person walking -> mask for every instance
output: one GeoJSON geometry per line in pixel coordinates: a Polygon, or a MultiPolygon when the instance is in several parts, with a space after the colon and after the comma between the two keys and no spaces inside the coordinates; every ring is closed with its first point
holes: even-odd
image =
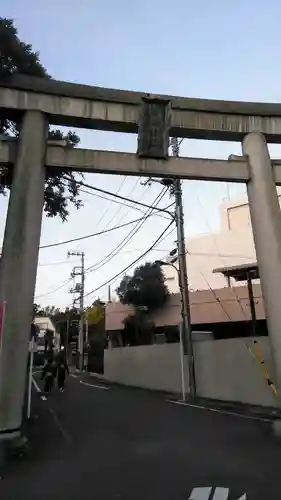
{"type": "Polygon", "coordinates": [[[65,384],[66,372],[69,376],[69,368],[67,363],[66,354],[64,346],[62,346],[56,358],[57,371],[57,375],[58,379],[57,378],[58,386],[60,392],[64,392],[65,384]]]}
{"type": "Polygon", "coordinates": [[[44,387],[44,391],[46,394],[50,394],[53,388],[54,380],[56,376],[57,371],[57,367],[56,364],[53,359],[48,359],[42,371],[41,380],[45,380],[44,387]]]}

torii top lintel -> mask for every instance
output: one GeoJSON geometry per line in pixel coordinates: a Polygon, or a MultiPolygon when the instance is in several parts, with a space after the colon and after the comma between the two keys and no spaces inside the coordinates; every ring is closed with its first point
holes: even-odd
{"type": "MultiPolygon", "coordinates": [[[[25,110],[36,109],[48,114],[50,122],[54,124],[120,132],[138,133],[139,109],[143,98],[151,95],[147,93],[104,88],[60,81],[17,75],[0,81],[0,112],[2,116],[7,115],[12,116],[25,110]]],[[[228,101],[190,98],[161,95],[152,96],[169,101],[171,105],[171,122],[170,135],[179,137],[235,141],[241,141],[246,134],[252,131],[259,131],[265,134],[267,141],[277,143],[281,142],[281,103],[261,103],[228,101]]]]}

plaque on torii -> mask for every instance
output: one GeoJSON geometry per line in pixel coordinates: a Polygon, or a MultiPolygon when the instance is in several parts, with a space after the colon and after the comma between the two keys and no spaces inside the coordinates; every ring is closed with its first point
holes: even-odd
{"type": "Polygon", "coordinates": [[[156,96],[148,95],[142,99],[140,109],[138,136],[138,148],[137,152],[138,156],[143,158],[166,159],[167,161],[169,154],[169,134],[171,123],[171,100],[160,98],[156,96]]]}

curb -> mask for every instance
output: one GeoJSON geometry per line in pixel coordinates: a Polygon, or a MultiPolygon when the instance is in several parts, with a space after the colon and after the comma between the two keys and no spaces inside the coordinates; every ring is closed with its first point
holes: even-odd
{"type": "MultiPolygon", "coordinates": [[[[231,401],[218,400],[210,398],[206,398],[198,397],[194,402],[187,398],[187,403],[194,404],[202,407],[206,407],[210,409],[234,412],[241,415],[245,415],[259,418],[263,418],[272,420],[281,419],[281,411],[279,408],[271,407],[266,407],[231,401]]],[[[120,383],[115,381],[108,380],[105,375],[88,372],[88,376],[98,379],[112,385],[127,388],[131,388],[139,390],[143,390],[160,394],[166,397],[168,396],[170,400],[175,402],[181,400],[181,395],[176,393],[172,393],[168,391],[164,391],[120,383]]]]}

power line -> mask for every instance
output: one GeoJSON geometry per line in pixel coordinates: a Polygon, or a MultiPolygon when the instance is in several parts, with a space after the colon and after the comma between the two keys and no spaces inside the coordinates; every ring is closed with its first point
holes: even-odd
{"type": "MultiPolygon", "coordinates": [[[[109,220],[104,228],[105,229],[107,229],[116,217],[118,213],[119,212],[115,212],[113,215],[113,217],[109,220]]],[[[139,181],[140,178],[138,178],[136,182],[127,195],[127,197],[129,197],[138,185],[139,181]]],[[[126,211],[126,212],[119,221],[120,224],[121,220],[124,220],[127,215],[129,212],[129,210],[126,211]]],[[[118,193],[120,191],[117,191],[117,195],[118,193]]],[[[122,209],[119,210],[122,211],[122,209]]]]}
{"type": "MultiPolygon", "coordinates": [[[[148,208],[152,208],[157,211],[166,213],[170,216],[173,216],[172,215],[167,209],[163,208],[154,207],[150,205],[134,200],[128,198],[112,192],[98,188],[95,187],[91,185],[87,184],[82,181],[79,181],[75,180],[74,182],[79,185],[110,196],[112,196],[123,201],[130,202],[136,205],[142,206],[143,207],[147,209],[148,208]]],[[[70,181],[74,181],[66,176],[63,176],[64,180],[70,181]]]]}
{"type": "MultiPolygon", "coordinates": [[[[40,297],[45,297],[46,295],[50,295],[54,293],[62,288],[68,283],[72,280],[71,279],[70,277],[69,279],[65,280],[61,285],[54,289],[48,292],[39,294],[40,295],[36,295],[35,299],[39,298],[40,297]]],[[[46,266],[58,264],[68,264],[71,262],[68,260],[61,262],[50,262],[45,264],[41,264],[42,266],[46,265],[46,266]]],[[[142,248],[138,248],[134,250],[128,250],[122,253],[126,253],[141,252],[145,249],[142,248]]],[[[175,229],[173,227],[172,230],[168,232],[168,234],[162,239],[161,243],[169,237],[175,229]]],[[[153,251],[156,252],[163,252],[166,250],[162,248],[154,248],[153,251]]],[[[168,253],[169,249],[167,249],[168,253]]]]}
{"type": "Polygon", "coordinates": [[[209,256],[217,257],[217,256],[225,258],[234,258],[248,259],[252,259],[252,256],[248,256],[239,254],[225,254],[219,253],[221,254],[216,253],[202,252],[190,252],[189,250],[189,254],[195,255],[198,256],[204,256],[211,257],[209,256]]]}
{"type": "MultiPolygon", "coordinates": [[[[213,295],[215,299],[220,305],[223,311],[226,315],[229,320],[232,321],[232,319],[228,312],[225,308],[220,300],[217,296],[214,291],[204,274],[196,263],[195,264],[206,283],[213,295]]],[[[214,241],[217,250],[217,254],[214,254],[224,258],[224,255],[220,254],[220,251],[217,244],[215,234],[213,233],[207,217],[200,199],[198,193],[196,193],[197,199],[206,222],[209,228],[210,233],[214,241]]],[[[243,314],[245,318],[246,319],[244,310],[243,309],[241,305],[238,297],[232,287],[231,287],[236,297],[243,314]]],[[[194,257],[195,255],[199,255],[201,254],[192,253],[187,250],[186,249],[186,254],[191,255],[189,256],[194,257]]],[[[211,254],[204,254],[207,255],[213,255],[211,254]]],[[[225,255],[226,258],[229,255],[225,255]]]]}
{"type": "MultiPolygon", "coordinates": [[[[221,253],[220,255],[220,250],[217,242],[216,235],[214,234],[209,222],[208,218],[205,213],[205,211],[200,198],[198,192],[196,192],[196,196],[202,212],[212,237],[219,257],[222,257],[221,253]]],[[[244,310],[242,306],[239,298],[234,288],[229,281],[230,288],[231,288],[236,298],[243,316],[247,322],[247,318],[244,310]]]]}
{"type": "MultiPolygon", "coordinates": [[[[36,296],[35,299],[42,297],[44,297],[52,294],[61,289],[72,280],[70,278],[66,280],[61,284],[57,287],[48,292],[41,294],[36,296]]],[[[144,220],[144,221],[153,214],[150,214],[145,217],[147,218],[142,218],[138,219],[135,221],[131,221],[130,223],[136,222],[136,221],[140,221],[144,220]]],[[[161,241],[164,241],[171,233],[174,229],[173,227],[171,231],[164,237],[166,238],[162,238],[161,241]]],[[[128,222],[127,224],[120,226],[116,226],[116,230],[119,227],[124,227],[124,226],[129,224],[128,222]]],[[[97,233],[96,235],[103,234],[104,234],[102,231],[101,233],[97,233]]],[[[90,235],[89,237],[93,236],[95,235],[90,235]]],[[[66,261],[64,262],[68,262],[70,261],[66,261]]],[[[60,243],[63,244],[63,243],[64,242],[60,243]]],[[[107,232],[109,231],[104,231],[107,232]]]]}
{"type": "MultiPolygon", "coordinates": [[[[104,211],[96,225],[97,228],[99,225],[102,221],[106,215],[112,205],[113,200],[110,200],[109,206],[107,207],[106,207],[105,211],[104,211]]],[[[127,176],[125,176],[122,180],[121,184],[120,184],[118,189],[117,189],[116,193],[118,196],[118,194],[121,190],[127,178],[127,176]]],[[[107,225],[106,227],[108,227],[107,225]]],[[[106,229],[105,227],[104,229],[106,229]]]]}
{"type": "MultiPolygon", "coordinates": [[[[55,247],[78,241],[100,235],[105,234],[116,229],[122,228],[134,223],[139,223],[140,221],[144,221],[149,217],[153,215],[158,215],[153,213],[147,214],[147,212],[145,216],[112,228],[80,237],[51,244],[45,245],[40,246],[40,249],[43,249],[55,247]]],[[[50,291],[43,294],[37,295],[36,298],[42,297],[54,293],[64,287],[68,282],[69,284],[70,278],[64,282],[58,287],[50,291]]],[[[151,211],[155,209],[159,211],[158,207],[154,207],[153,205],[146,205],[151,211]]],[[[167,211],[175,203],[173,202],[163,209],[161,210],[167,211]]],[[[156,197],[156,200],[162,193],[156,197]]],[[[162,198],[162,196],[161,199],[157,201],[160,202],[162,198]]],[[[167,231],[165,230],[163,234],[167,231]]],[[[168,237],[170,233],[166,236],[168,237]]],[[[146,251],[144,255],[147,253],[146,251]]]]}
{"type": "MultiPolygon", "coordinates": [[[[95,227],[97,230],[102,221],[110,209],[110,208],[113,204],[115,200],[113,199],[108,199],[109,203],[110,204],[106,207],[97,223],[96,222],[95,227]]],[[[121,190],[127,178],[127,176],[125,176],[122,180],[116,192],[117,195],[121,190]]],[[[110,225],[110,222],[115,218],[113,217],[109,223],[108,222],[104,228],[103,226],[103,230],[107,229],[110,225]]],[[[89,194],[93,194],[95,193],[89,192],[87,193],[89,194]]]]}
{"type": "Polygon", "coordinates": [[[85,298],[86,297],[96,292],[105,286],[113,282],[137,263],[151,251],[158,243],[162,238],[163,236],[168,230],[173,223],[174,221],[172,220],[160,235],[154,242],[144,253],[123,269],[118,273],[104,283],[98,287],[85,294],[85,298]]]}
{"type": "MultiPolygon", "coordinates": [[[[156,244],[154,241],[154,245],[156,245],[159,243],[161,243],[167,239],[176,229],[174,226],[164,237],[163,235],[168,229],[172,223],[174,221],[172,221],[160,236],[158,241],[157,242],[156,244]]],[[[151,251],[150,249],[148,250],[146,250],[143,255],[142,255],[126,268],[125,267],[125,271],[130,269],[137,261],[142,259],[146,254],[147,253],[151,251]]],[[[92,293],[93,293],[98,290],[95,290],[85,295],[85,297],[92,293]]],[[[101,288],[110,283],[105,283],[107,284],[103,284],[100,288],[101,288]]],[[[153,251],[158,251],[156,248],[152,248],[153,251]]],[[[116,280],[116,277],[114,277],[112,283],[116,280]]],[[[161,250],[159,248],[159,252],[164,250],[161,250]]],[[[124,270],[119,273],[122,274],[122,273],[124,270]]]]}
{"type": "Polygon", "coordinates": [[[54,289],[48,292],[41,294],[35,296],[34,299],[35,300],[39,299],[38,298],[47,296],[52,294],[61,289],[67,284],[71,281],[71,278],[66,279],[61,285],[54,289]]]}
{"type": "MultiPolygon", "coordinates": [[[[132,239],[135,235],[139,231],[146,221],[149,216],[152,209],[148,209],[145,215],[143,220],[138,222],[133,230],[128,234],[126,236],[111,252],[100,261],[93,265],[87,268],[85,272],[92,272],[98,270],[115,257],[132,239]]],[[[157,206],[165,195],[167,191],[167,188],[163,188],[157,196],[153,202],[153,205],[157,206]]]]}
{"type": "Polygon", "coordinates": [[[39,267],[56,266],[57,265],[70,264],[70,261],[68,260],[64,260],[66,261],[55,262],[39,263],[38,266],[39,267]]]}
{"type": "MultiPolygon", "coordinates": [[[[143,210],[136,206],[130,205],[127,203],[123,201],[113,200],[111,200],[112,203],[128,207],[128,208],[141,212],[142,214],[146,213],[143,210]]],[[[80,192],[108,201],[110,201],[107,197],[95,193],[91,191],[89,191],[80,188],[80,192]]],[[[155,215],[162,218],[169,219],[172,215],[168,210],[169,207],[164,207],[163,211],[166,211],[169,215],[169,217],[168,217],[162,213],[156,213],[155,215]]],[[[137,200],[129,200],[131,204],[132,203],[141,204],[142,206],[142,203],[137,200]]],[[[139,180],[138,179],[136,184],[133,188],[128,194],[127,197],[131,196],[130,195],[134,190],[139,180]]],[[[85,185],[93,190],[98,189],[93,186],[92,186],[85,184],[85,185]]],[[[125,214],[124,216],[119,220],[123,220],[125,218],[125,214]]],[[[111,196],[115,196],[115,194],[111,192],[111,196]]],[[[66,186],[67,186],[67,184],[62,182],[61,183],[66,186]]],[[[148,207],[148,204],[143,206],[148,207]]],[[[78,183],[80,183],[77,181],[72,181],[78,183]]],[[[127,210],[126,215],[129,214],[127,210]]]]}
{"type": "MultiPolygon", "coordinates": [[[[142,213],[144,213],[144,211],[138,207],[135,207],[127,203],[116,200],[111,200],[112,202],[113,203],[131,208],[131,209],[136,210],[142,213]]],[[[88,191],[84,189],[80,189],[80,192],[91,195],[92,196],[108,201],[109,201],[109,199],[108,197],[97,194],[91,191],[88,191]]],[[[159,216],[164,217],[163,214],[158,214],[159,216]]],[[[62,183],[62,184],[66,186],[66,184],[62,183]]]]}
{"type": "MultiPolygon", "coordinates": [[[[143,220],[145,218],[143,217],[140,218],[136,219],[120,225],[99,232],[86,235],[68,240],[65,240],[61,242],[52,243],[52,244],[43,245],[38,248],[43,249],[54,247],[55,247],[87,239],[114,231],[143,220]]],[[[152,216],[155,214],[151,214],[148,216],[152,216]]]]}
{"type": "MultiPolygon", "coordinates": [[[[146,213],[141,208],[131,205],[128,204],[128,203],[116,200],[112,200],[111,199],[112,203],[120,205],[126,207],[130,208],[130,209],[138,211],[143,214],[146,213]]],[[[100,195],[91,191],[88,191],[84,189],[80,189],[80,192],[83,193],[90,195],[103,200],[109,201],[109,198],[105,196],[100,195]]],[[[165,215],[161,213],[156,213],[155,215],[162,218],[169,220],[169,218],[165,215]]],[[[134,189],[133,188],[127,196],[131,195],[130,194],[134,189]]],[[[62,182],[63,185],[67,186],[68,185],[62,182]]],[[[125,218],[125,214],[121,219],[125,218]]],[[[129,214],[127,210],[126,215],[129,214]]],[[[169,207],[165,207],[166,210],[169,207]]]]}
{"type": "MultiPolygon", "coordinates": [[[[229,320],[232,321],[231,317],[228,312],[223,305],[219,298],[218,298],[210,284],[204,274],[201,270],[197,264],[195,264],[206,283],[213,295],[215,299],[220,305],[223,311],[226,315],[229,320]]],[[[192,257],[193,255],[188,252],[188,250],[185,252],[192,257]]]]}
{"type": "MultiPolygon", "coordinates": [[[[70,278],[66,280],[61,284],[57,287],[48,292],[41,294],[38,295],[34,298],[36,299],[38,298],[47,296],[52,294],[61,289],[72,280],[70,278]]],[[[118,226],[116,226],[116,230],[119,227],[123,227],[134,222],[138,221],[142,221],[144,219],[144,221],[153,214],[148,214],[145,219],[143,218],[137,219],[136,220],[136,221],[131,221],[131,222],[124,225],[118,226]]],[[[174,229],[173,227],[171,231],[161,240],[163,241],[169,236],[174,229]]],[[[101,233],[98,233],[95,235],[104,234],[102,231],[101,233]]],[[[88,237],[95,236],[93,235],[89,235],[88,237]]],[[[59,244],[63,244],[66,242],[62,242],[59,244]]],[[[47,248],[48,246],[47,246],[43,248],[47,248]]],[[[51,245],[49,246],[54,246],[55,245],[51,245]]],[[[71,241],[75,241],[77,240],[73,240],[71,241]]],[[[68,262],[70,261],[66,261],[64,262],[68,262]]],[[[109,231],[104,231],[107,232],[109,231]]]]}

